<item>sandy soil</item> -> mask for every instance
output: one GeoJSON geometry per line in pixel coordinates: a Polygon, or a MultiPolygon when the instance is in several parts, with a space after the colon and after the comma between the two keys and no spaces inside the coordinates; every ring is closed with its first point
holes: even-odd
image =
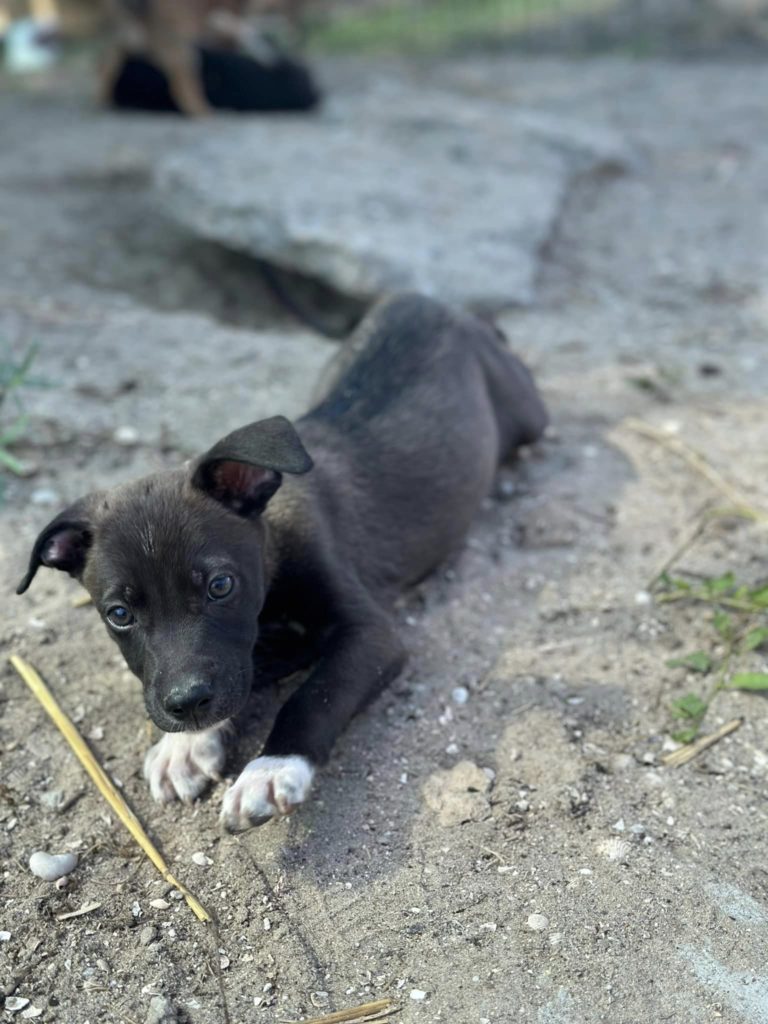
{"type": "MultiPolygon", "coordinates": [[[[648,583],[715,492],[699,473],[630,428],[628,416],[673,429],[758,504],[768,505],[765,478],[768,302],[766,68],[748,66],[539,61],[466,61],[431,69],[448,87],[563,114],[587,110],[626,134],[638,151],[633,173],[578,184],[543,257],[537,306],[505,316],[504,327],[538,374],[553,415],[556,435],[503,476],[462,550],[398,609],[413,655],[403,677],[349,730],[303,812],[235,839],[216,826],[223,786],[192,808],[153,806],[139,771],[148,736],[140,694],[92,610],[72,608],[76,585],[45,572],[23,600],[10,597],[35,534],[63,503],[92,487],[170,464],[260,411],[299,411],[330,345],[294,328],[260,293],[245,263],[182,235],[154,209],[147,179],[153,158],[183,142],[198,126],[97,114],[67,82],[51,96],[5,91],[0,100],[1,340],[17,350],[38,343],[35,371],[54,387],[28,391],[29,442],[17,449],[38,471],[8,485],[0,516],[0,564],[5,585],[0,626],[0,988],[41,1019],[69,1024],[160,1021],[289,1021],[391,995],[403,1022],[575,1024],[658,1022],[763,1022],[768,1019],[766,817],[768,723],[762,698],[733,692],[718,698],[707,727],[743,715],[741,729],[682,770],[665,768],[672,699],[706,684],[666,660],[714,641],[710,614],[698,607],[646,603],[648,583]],[[218,917],[219,935],[199,924],[134,848],[5,659],[21,652],[43,672],[178,873],[218,917]],[[78,852],[80,863],[63,891],[31,876],[25,861],[40,849],[78,852]],[[61,921],[58,915],[95,903],[89,914],[61,921]]],[[[758,583],[766,577],[765,534],[754,524],[715,524],[683,561],[685,569],[758,583]]],[[[280,696],[269,692],[255,704],[230,764],[233,773],[257,747],[280,696]]],[[[360,67],[328,69],[330,82],[353,83],[360,67]]],[[[387,68],[418,83],[420,71],[387,68]]],[[[766,668],[758,651],[748,666],[766,668]]]]}

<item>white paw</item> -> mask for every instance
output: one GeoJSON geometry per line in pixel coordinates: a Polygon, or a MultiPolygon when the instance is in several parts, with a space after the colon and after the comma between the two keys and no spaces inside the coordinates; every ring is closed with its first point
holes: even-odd
{"type": "Polygon", "coordinates": [[[283,757],[266,756],[257,758],[246,766],[236,781],[225,793],[221,816],[222,823],[229,832],[241,831],[277,815],[288,815],[308,797],[315,771],[307,759],[297,754],[283,757]]]}
{"type": "Polygon", "coordinates": [[[166,733],[159,742],[150,748],[144,759],[144,776],[148,780],[152,797],[159,802],[169,802],[176,799],[188,802],[199,796],[211,781],[220,781],[226,753],[224,738],[229,723],[225,722],[208,729],[197,732],[166,733]]]}

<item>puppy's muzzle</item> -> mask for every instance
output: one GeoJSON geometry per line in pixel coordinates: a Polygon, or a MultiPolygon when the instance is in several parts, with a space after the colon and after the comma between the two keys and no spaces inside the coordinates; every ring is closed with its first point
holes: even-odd
{"type": "Polygon", "coordinates": [[[212,709],[214,693],[213,685],[209,681],[193,677],[189,677],[175,684],[166,694],[162,703],[164,710],[175,720],[181,724],[196,724],[206,718],[212,709]]]}

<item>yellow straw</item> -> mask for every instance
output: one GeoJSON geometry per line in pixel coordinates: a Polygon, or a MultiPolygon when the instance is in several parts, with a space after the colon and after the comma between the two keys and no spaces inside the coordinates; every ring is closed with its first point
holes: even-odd
{"type": "Polygon", "coordinates": [[[17,655],[11,655],[10,663],[39,701],[69,744],[101,794],[167,883],[181,892],[189,906],[200,921],[210,922],[212,918],[191,892],[171,874],[167,864],[144,830],[133,812],[97,760],[72,722],[34,668],[17,655]]]}

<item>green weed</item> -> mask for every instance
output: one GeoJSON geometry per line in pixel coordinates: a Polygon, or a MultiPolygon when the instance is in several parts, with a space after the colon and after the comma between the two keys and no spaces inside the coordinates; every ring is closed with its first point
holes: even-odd
{"type": "MultiPolygon", "coordinates": [[[[35,345],[29,347],[19,361],[15,361],[8,352],[0,352],[0,474],[4,471],[19,475],[25,474],[25,465],[8,449],[22,437],[27,427],[28,419],[24,406],[21,392],[26,386],[40,386],[43,382],[33,380],[29,375],[37,350],[35,345]]],[[[0,497],[2,493],[2,476],[0,475],[0,497]]]]}
{"type": "Polygon", "coordinates": [[[678,724],[672,734],[673,738],[682,743],[690,743],[697,737],[704,719],[717,695],[724,690],[768,691],[768,673],[752,670],[755,652],[768,647],[768,585],[751,587],[738,583],[733,573],[729,572],[719,576],[692,581],[664,573],[660,579],[661,591],[656,598],[658,603],[682,601],[708,606],[712,609],[712,638],[708,649],[697,650],[667,662],[668,667],[683,668],[700,674],[710,682],[703,694],[689,692],[672,702],[671,711],[678,724]]]}
{"type": "Polygon", "coordinates": [[[410,0],[401,0],[392,3],[351,7],[310,30],[310,45],[315,50],[328,53],[350,52],[359,54],[411,52],[425,54],[441,53],[461,45],[509,37],[526,30],[548,27],[574,16],[591,14],[615,7],[617,0],[547,0],[543,3],[532,0],[434,0],[428,3],[414,3],[410,0]]]}

